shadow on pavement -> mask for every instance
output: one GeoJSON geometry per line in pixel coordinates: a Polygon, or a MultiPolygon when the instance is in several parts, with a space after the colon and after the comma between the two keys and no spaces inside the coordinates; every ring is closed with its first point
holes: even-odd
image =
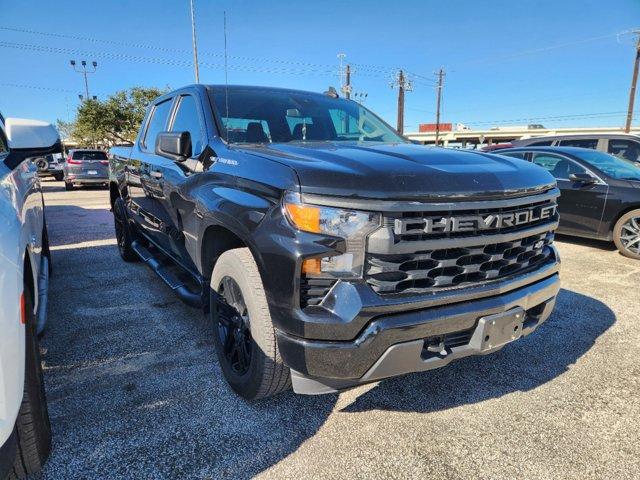
{"type": "Polygon", "coordinates": [[[570,236],[556,233],[555,238],[558,241],[571,244],[590,247],[600,249],[612,251],[616,250],[615,243],[601,240],[570,236]]]}
{"type": "MultiPolygon", "coordinates": [[[[182,304],[168,287],[141,263],[122,263],[115,245],[61,249],[53,253],[56,271],[51,283],[49,320],[45,338],[45,378],[54,435],[53,452],[43,478],[250,478],[285,459],[319,431],[336,406],[338,395],[312,397],[298,396],[290,392],[265,401],[246,403],[233,394],[225,382],[215,356],[212,327],[203,314],[182,304]]],[[[562,289],[554,314],[536,333],[489,356],[464,359],[439,370],[390,379],[365,392],[343,411],[352,412],[379,410],[427,413],[499,397],[513,392],[531,390],[559,376],[589,350],[599,336],[615,322],[614,314],[603,302],[562,289]]],[[[112,238],[111,214],[105,209],[87,209],[71,206],[46,207],[52,241],[68,245],[81,241],[112,238]]]]}
{"type": "Polygon", "coordinates": [[[562,288],[553,315],[533,334],[491,355],[463,359],[441,369],[383,381],[343,410],[347,412],[360,412],[370,410],[408,411],[426,413],[483,401],[519,391],[529,391],[561,375],[593,346],[598,337],[615,323],[615,315],[607,305],[593,298],[562,288]],[[415,392],[423,392],[423,396],[416,396],[415,392]]]}

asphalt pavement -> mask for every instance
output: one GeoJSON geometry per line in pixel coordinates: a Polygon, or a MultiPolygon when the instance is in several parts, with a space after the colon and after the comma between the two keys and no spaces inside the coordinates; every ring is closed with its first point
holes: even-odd
{"type": "Polygon", "coordinates": [[[54,268],[47,330],[42,341],[46,388],[53,431],[53,452],[43,474],[43,479],[164,478],[373,478],[490,479],[639,479],[640,471],[640,264],[618,254],[609,244],[564,238],[557,242],[562,256],[562,289],[554,314],[537,332],[492,355],[463,359],[439,370],[414,374],[334,395],[310,397],[288,393],[263,401],[248,403],[235,396],[226,385],[215,356],[211,327],[201,312],[186,306],[144,265],[123,263],[118,255],[106,189],[65,191],[62,183],[43,181],[54,268]]]}

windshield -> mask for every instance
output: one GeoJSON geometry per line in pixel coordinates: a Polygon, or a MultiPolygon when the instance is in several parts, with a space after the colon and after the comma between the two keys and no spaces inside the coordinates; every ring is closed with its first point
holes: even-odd
{"type": "Polygon", "coordinates": [[[261,88],[243,87],[229,87],[227,96],[223,86],[209,91],[218,116],[222,124],[222,135],[229,143],[277,143],[315,141],[386,142],[397,143],[406,141],[375,115],[356,102],[321,94],[261,88]]]}
{"type": "Polygon", "coordinates": [[[608,154],[593,150],[581,152],[577,156],[589,164],[598,169],[610,177],[618,179],[640,180],[640,168],[627,161],[608,154]]]}

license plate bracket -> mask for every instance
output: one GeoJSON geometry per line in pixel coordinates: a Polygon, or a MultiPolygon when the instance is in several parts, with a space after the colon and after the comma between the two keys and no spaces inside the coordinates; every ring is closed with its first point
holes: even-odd
{"type": "Polygon", "coordinates": [[[482,317],[479,321],[479,326],[482,333],[481,338],[481,351],[494,349],[516,340],[522,336],[523,324],[525,317],[525,312],[523,308],[518,307],[501,313],[482,317]]]}

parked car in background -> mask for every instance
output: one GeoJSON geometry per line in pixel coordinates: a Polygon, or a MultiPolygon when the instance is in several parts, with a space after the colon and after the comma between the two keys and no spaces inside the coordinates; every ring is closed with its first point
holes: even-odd
{"type": "Polygon", "coordinates": [[[43,382],[38,336],[45,326],[50,259],[43,200],[34,159],[61,151],[61,144],[56,130],[49,124],[34,121],[10,118],[3,121],[0,116],[0,478],[23,478],[40,470],[49,455],[51,444],[51,431],[43,382]]]}
{"type": "Polygon", "coordinates": [[[74,186],[101,185],[107,186],[109,181],[109,164],[107,155],[104,151],[95,149],[74,149],[70,150],[63,168],[65,186],[66,190],[73,190],[74,186]]]}
{"type": "Polygon", "coordinates": [[[558,207],[560,212],[560,222],[557,232],[565,234],[612,241],[623,255],[640,260],[640,166],[603,152],[575,147],[524,147],[499,150],[500,155],[523,159],[534,163],[548,170],[555,178],[561,191],[558,207]]]}
{"type": "Polygon", "coordinates": [[[38,174],[41,178],[52,177],[57,181],[62,181],[64,177],[64,173],[63,168],[65,161],[64,157],[62,153],[58,153],[54,154],[49,154],[35,159],[34,162],[38,169],[38,174]]]}
{"type": "Polygon", "coordinates": [[[165,94],[150,105],[133,148],[111,148],[111,200],[118,248],[124,261],[144,260],[180,298],[210,314],[216,350],[225,379],[238,394],[248,399],[272,396],[292,386],[295,392],[309,394],[328,393],[403,374],[442,367],[461,357],[490,353],[535,331],[551,314],[559,288],[559,258],[552,241],[557,223],[556,199],[559,194],[553,177],[542,168],[497,155],[414,145],[357,102],[340,98],[330,90],[325,94],[264,87],[194,85],[165,94]]]}
{"type": "Polygon", "coordinates": [[[513,141],[504,148],[510,147],[517,148],[533,146],[550,146],[575,147],[592,149],[611,154],[628,161],[640,163],[640,136],[631,134],[619,133],[621,134],[575,135],[563,135],[535,137],[513,141]]]}

